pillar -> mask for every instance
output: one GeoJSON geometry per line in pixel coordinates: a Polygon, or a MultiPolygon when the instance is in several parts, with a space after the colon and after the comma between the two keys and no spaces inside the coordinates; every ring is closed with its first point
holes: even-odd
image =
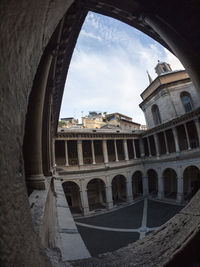
{"type": "Polygon", "coordinates": [[[114,139],[114,143],[115,155],[115,160],[116,162],[119,161],[118,158],[118,153],[117,148],[116,139],[114,139]]]}
{"type": "Polygon", "coordinates": [[[195,124],[197,132],[199,145],[200,147],[200,130],[199,119],[197,119],[199,118],[195,119],[195,124]]]}
{"type": "Polygon", "coordinates": [[[132,142],[134,155],[134,159],[137,159],[136,151],[135,142],[133,138],[132,142]]]}
{"type": "Polygon", "coordinates": [[[142,138],[139,139],[140,152],[142,159],[145,155],[144,150],[144,146],[142,138]]]}
{"type": "Polygon", "coordinates": [[[159,176],[158,179],[158,199],[163,199],[164,197],[164,177],[163,176],[159,176]]]}
{"type": "Polygon", "coordinates": [[[110,185],[105,187],[106,199],[106,204],[108,210],[109,208],[109,210],[113,208],[113,204],[112,193],[112,186],[110,185]]]}
{"type": "Polygon", "coordinates": [[[127,140],[125,139],[123,139],[123,146],[124,150],[125,160],[128,161],[129,160],[128,149],[127,144],[127,140]]]}
{"type": "Polygon", "coordinates": [[[163,134],[164,132],[164,137],[166,148],[166,153],[168,156],[169,152],[169,151],[167,139],[166,132],[164,130],[163,134]]]}
{"type": "Polygon", "coordinates": [[[143,188],[143,196],[145,197],[149,194],[148,185],[148,178],[143,176],[142,178],[143,188]]]}
{"type": "Polygon", "coordinates": [[[68,144],[66,139],[65,144],[65,162],[66,160],[65,166],[69,166],[68,153],[68,144]]]}
{"type": "Polygon", "coordinates": [[[186,123],[184,123],[184,127],[186,135],[187,142],[188,150],[191,150],[190,141],[189,137],[186,123]]]}
{"type": "Polygon", "coordinates": [[[179,144],[178,139],[177,131],[176,127],[173,127],[172,130],[174,138],[175,144],[176,153],[179,154],[180,152],[179,144]]]}
{"type": "Polygon", "coordinates": [[[150,141],[148,136],[147,138],[148,147],[149,153],[149,157],[152,157],[151,152],[150,141]]]}
{"type": "Polygon", "coordinates": [[[158,159],[160,156],[160,149],[159,142],[157,134],[155,134],[153,135],[154,139],[156,151],[156,155],[158,159]]]}
{"type": "Polygon", "coordinates": [[[184,195],[183,182],[182,167],[180,166],[178,166],[177,171],[177,202],[179,202],[179,203],[183,202],[184,198],[184,195]]]}
{"type": "Polygon", "coordinates": [[[126,200],[128,203],[132,203],[133,202],[133,198],[132,185],[132,180],[131,173],[128,172],[126,180],[126,200]]]}
{"type": "Polygon", "coordinates": [[[89,207],[88,200],[87,189],[85,188],[85,184],[84,186],[81,180],[80,195],[81,199],[81,203],[83,211],[83,214],[86,215],[89,213],[89,207]]]}
{"type": "Polygon", "coordinates": [[[92,164],[96,164],[95,156],[94,143],[94,142],[95,141],[91,140],[91,144],[92,158],[92,164]]]}
{"type": "Polygon", "coordinates": [[[78,162],[79,166],[83,165],[83,155],[82,144],[82,140],[77,140],[77,146],[78,158],[78,162]]]}
{"type": "Polygon", "coordinates": [[[102,140],[103,154],[104,162],[105,164],[108,163],[108,157],[107,144],[107,140],[102,140]]]}
{"type": "Polygon", "coordinates": [[[45,96],[48,78],[49,73],[51,65],[52,59],[53,58],[51,54],[45,53],[39,65],[38,70],[39,75],[35,77],[34,83],[30,97],[29,105],[27,115],[25,135],[24,144],[24,151],[25,167],[27,183],[32,189],[43,190],[45,189],[45,178],[43,173],[42,156],[42,132],[43,112],[45,96]]]}

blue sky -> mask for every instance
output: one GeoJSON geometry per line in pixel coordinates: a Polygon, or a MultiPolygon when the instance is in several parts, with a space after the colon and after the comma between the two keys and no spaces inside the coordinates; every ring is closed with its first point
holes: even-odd
{"type": "Polygon", "coordinates": [[[149,83],[146,71],[148,70],[152,78],[156,78],[156,74],[154,70],[158,60],[168,62],[171,66],[173,70],[183,69],[182,65],[176,57],[158,43],[143,33],[115,19],[91,12],[89,12],[84,23],[75,48],[67,77],[63,99],[61,108],[60,117],[75,117],[80,120],[82,112],[84,116],[90,111],[95,111],[111,113],[115,112],[119,112],[132,117],[135,122],[145,124],[144,114],[138,106],[142,101],[140,95],[149,83]]]}

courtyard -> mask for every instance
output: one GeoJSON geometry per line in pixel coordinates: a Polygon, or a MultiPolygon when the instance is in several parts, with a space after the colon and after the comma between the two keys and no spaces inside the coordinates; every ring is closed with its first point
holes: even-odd
{"type": "Polygon", "coordinates": [[[111,212],[95,216],[77,219],[75,220],[79,233],[80,233],[85,244],[92,256],[96,256],[99,254],[116,250],[138,240],[142,238],[149,233],[159,228],[159,227],[170,219],[184,207],[180,205],[178,205],[160,202],[153,200],[143,199],[129,206],[123,207],[111,212]]]}

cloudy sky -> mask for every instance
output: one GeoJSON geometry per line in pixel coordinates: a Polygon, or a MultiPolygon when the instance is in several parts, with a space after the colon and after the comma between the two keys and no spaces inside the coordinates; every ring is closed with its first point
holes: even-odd
{"type": "Polygon", "coordinates": [[[148,70],[152,78],[157,78],[154,69],[158,61],[165,61],[169,63],[173,70],[183,69],[181,63],[170,52],[148,36],[137,30],[117,20],[91,12],[89,12],[84,23],[75,48],[67,77],[60,115],[60,117],[74,117],[79,118],[80,123],[81,114],[87,115],[89,111],[95,111],[111,113],[118,112],[132,117],[135,122],[145,124],[145,120],[143,114],[138,105],[142,100],[140,95],[149,83],[146,71],[148,70]]]}

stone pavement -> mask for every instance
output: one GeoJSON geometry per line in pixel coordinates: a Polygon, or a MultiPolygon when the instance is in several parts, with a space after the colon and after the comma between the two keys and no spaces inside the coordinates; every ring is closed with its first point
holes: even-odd
{"type": "Polygon", "coordinates": [[[137,240],[143,238],[147,234],[153,231],[167,221],[183,208],[181,206],[172,204],[168,204],[151,200],[144,199],[130,206],[122,208],[118,210],[113,211],[109,213],[99,215],[87,218],[77,219],[76,222],[77,227],[88,249],[92,256],[96,256],[99,254],[111,251],[114,251],[118,249],[136,241],[137,240]]]}

